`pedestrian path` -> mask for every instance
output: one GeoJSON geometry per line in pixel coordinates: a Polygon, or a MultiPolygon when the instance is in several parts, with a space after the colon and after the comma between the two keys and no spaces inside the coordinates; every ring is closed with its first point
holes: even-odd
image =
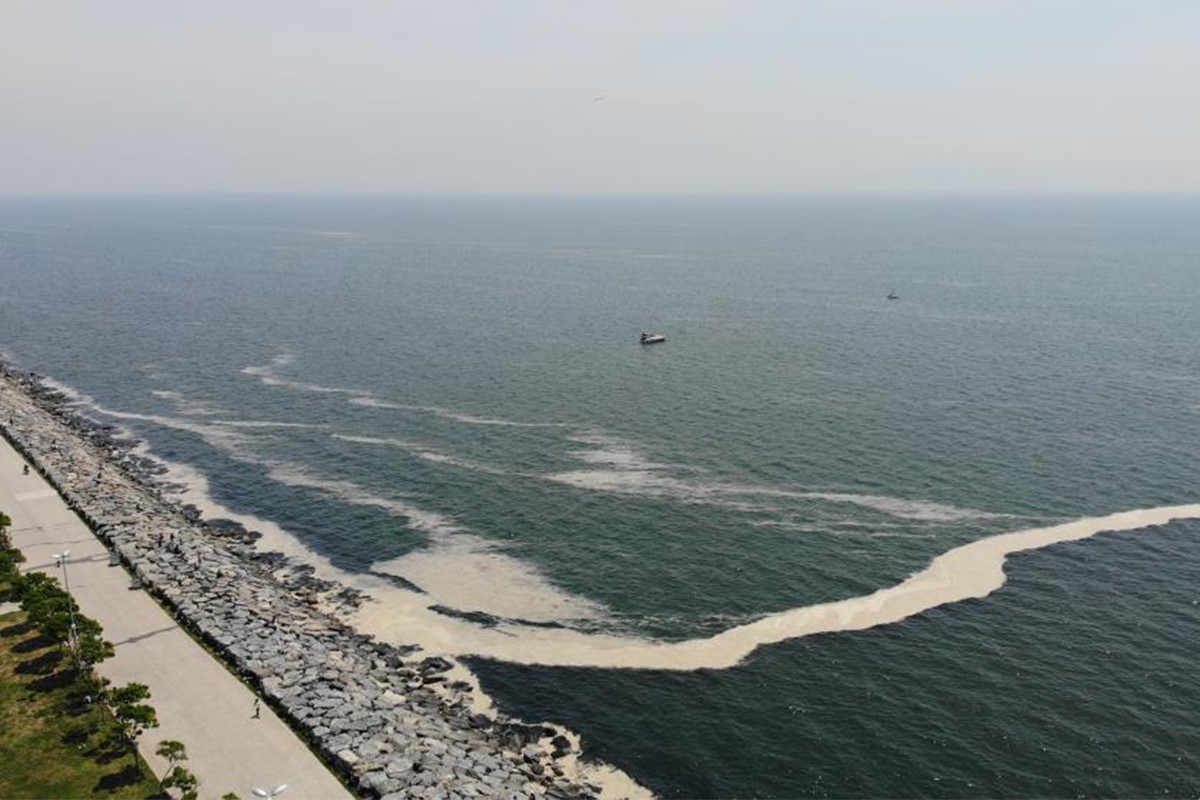
{"type": "Polygon", "coordinates": [[[283,800],[352,797],[347,791],[267,705],[260,705],[255,694],[183,631],[148,594],[130,588],[130,577],[122,568],[109,566],[108,551],[35,470],[23,475],[24,459],[0,438],[0,509],[10,517],[13,543],[27,556],[23,569],[47,572],[67,582],[83,613],[101,623],[105,637],[115,645],[116,655],[99,666],[99,671],[116,685],[136,681],[149,686],[160,725],[141,736],[140,750],[158,775],[168,766],[153,753],[161,739],[175,739],[185,744],[189,757],[186,766],[200,779],[200,798],[219,798],[230,792],[248,800],[257,786],[268,790],[287,783],[283,800]],[[53,556],[67,551],[65,575],[53,556]]]}

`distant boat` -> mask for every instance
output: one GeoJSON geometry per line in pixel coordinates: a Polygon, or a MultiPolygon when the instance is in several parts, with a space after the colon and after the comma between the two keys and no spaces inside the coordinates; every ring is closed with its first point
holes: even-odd
{"type": "Polygon", "coordinates": [[[886,299],[889,300],[895,300],[899,299],[898,295],[893,291],[888,294],[886,299]]]}
{"type": "Polygon", "coordinates": [[[645,345],[654,344],[663,342],[667,339],[664,335],[655,333],[642,332],[640,338],[640,344],[645,345]]]}

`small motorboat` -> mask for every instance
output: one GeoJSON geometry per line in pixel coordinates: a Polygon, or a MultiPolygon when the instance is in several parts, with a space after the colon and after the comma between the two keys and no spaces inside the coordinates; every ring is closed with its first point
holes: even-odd
{"type": "Polygon", "coordinates": [[[899,299],[898,295],[893,291],[888,294],[886,299],[889,300],[895,300],[899,299]]]}
{"type": "Polygon", "coordinates": [[[664,335],[655,333],[642,332],[640,338],[640,343],[644,345],[654,344],[663,342],[667,339],[664,335]]]}

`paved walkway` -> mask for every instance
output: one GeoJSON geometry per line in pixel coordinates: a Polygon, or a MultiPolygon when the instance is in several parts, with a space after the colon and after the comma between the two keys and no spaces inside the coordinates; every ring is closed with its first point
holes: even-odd
{"type": "Polygon", "coordinates": [[[158,775],[164,773],[167,763],[153,754],[160,739],[183,741],[190,757],[186,765],[200,780],[200,798],[218,798],[230,791],[247,800],[253,800],[252,789],[256,786],[268,789],[288,783],[283,800],[307,798],[345,798],[352,797],[290,729],[264,704],[259,718],[254,718],[255,695],[191,638],[144,592],[130,589],[130,578],[123,568],[108,566],[107,550],[35,470],[23,476],[24,459],[0,437],[0,507],[12,520],[12,540],[27,558],[23,569],[53,573],[63,582],[63,574],[51,556],[69,549],[67,566],[70,589],[84,613],[102,624],[105,637],[115,645],[116,655],[99,666],[99,671],[117,685],[135,681],[149,686],[160,725],[141,736],[141,751],[158,775]]]}

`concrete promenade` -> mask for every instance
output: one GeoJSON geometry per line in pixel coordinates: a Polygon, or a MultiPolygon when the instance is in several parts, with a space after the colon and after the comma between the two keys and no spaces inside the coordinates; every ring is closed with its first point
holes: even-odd
{"type": "Polygon", "coordinates": [[[105,637],[115,645],[116,655],[99,666],[99,672],[118,685],[134,681],[149,685],[160,726],[143,734],[140,744],[143,755],[159,775],[167,763],[153,754],[159,740],[174,739],[185,743],[190,759],[185,765],[200,779],[200,798],[219,798],[230,791],[251,800],[253,787],[271,788],[287,782],[284,798],[343,798],[352,796],[265,703],[254,719],[255,695],[176,625],[175,621],[144,592],[130,589],[130,575],[121,567],[108,567],[108,551],[36,470],[21,474],[26,461],[0,437],[0,509],[12,518],[12,542],[28,557],[23,569],[53,573],[62,583],[63,571],[57,567],[52,555],[69,549],[67,564],[70,589],[84,613],[102,624],[105,637]]]}

